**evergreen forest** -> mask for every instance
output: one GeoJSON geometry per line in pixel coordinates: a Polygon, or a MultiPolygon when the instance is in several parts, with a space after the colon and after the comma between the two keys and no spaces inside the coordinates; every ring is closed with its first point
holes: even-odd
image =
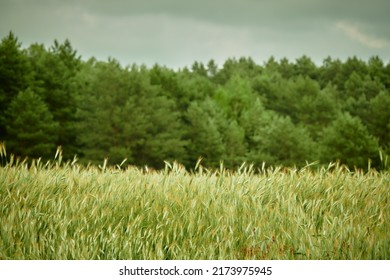
{"type": "Polygon", "coordinates": [[[114,57],[102,62],[94,58],[83,60],[67,39],[62,43],[55,40],[50,48],[36,42],[25,48],[12,31],[0,43],[0,142],[5,143],[8,157],[53,159],[58,146],[62,147],[64,159],[73,159],[76,155],[81,163],[101,164],[105,158],[112,165],[121,164],[126,159],[126,164],[152,167],[158,169],[164,167],[164,161],[176,161],[191,169],[201,157],[203,166],[218,167],[222,161],[226,168],[238,168],[244,161],[259,166],[303,166],[315,162],[325,165],[337,161],[351,168],[375,168],[379,170],[388,168],[387,158],[390,153],[390,64],[373,55],[367,62],[354,56],[344,60],[326,57],[320,66],[304,55],[292,62],[285,58],[278,60],[272,57],[260,64],[248,57],[229,58],[220,66],[213,59],[205,63],[195,61],[191,66],[175,69],[156,64],[151,67],[135,64],[124,67],[114,57]]]}

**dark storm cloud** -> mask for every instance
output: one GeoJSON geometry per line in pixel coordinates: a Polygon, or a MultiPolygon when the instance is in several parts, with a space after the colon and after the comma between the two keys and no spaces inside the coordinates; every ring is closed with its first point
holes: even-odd
{"type": "Polygon", "coordinates": [[[2,38],[11,29],[24,43],[39,42],[49,44],[56,38],[60,40],[69,38],[76,49],[86,57],[93,56],[104,59],[110,56],[116,57],[124,63],[162,63],[171,66],[187,65],[195,60],[207,60],[211,58],[222,61],[228,57],[251,56],[258,60],[265,60],[270,56],[295,58],[305,54],[310,56],[317,62],[328,56],[345,58],[354,54],[364,59],[374,55],[379,55],[388,61],[390,50],[390,21],[388,15],[390,8],[390,1],[382,0],[363,1],[335,0],[320,1],[298,0],[291,1],[285,0],[258,1],[254,0],[199,0],[195,1],[173,0],[119,0],[113,1],[73,0],[69,1],[53,0],[0,0],[0,34],[2,38]]]}
{"type": "MultiPolygon", "coordinates": [[[[371,1],[361,0],[321,0],[229,0],[199,0],[195,1],[171,0],[148,0],[144,1],[132,0],[121,0],[117,1],[82,1],[83,5],[87,8],[101,14],[113,16],[123,16],[146,13],[162,13],[177,16],[193,18],[201,20],[216,21],[224,24],[241,25],[256,25],[259,23],[271,23],[280,22],[281,24],[293,21],[324,19],[331,20],[345,20],[369,22],[378,24],[389,23],[390,1],[384,0],[375,0],[371,1]]],[[[74,1],[74,3],[80,3],[80,1],[74,1]]]]}

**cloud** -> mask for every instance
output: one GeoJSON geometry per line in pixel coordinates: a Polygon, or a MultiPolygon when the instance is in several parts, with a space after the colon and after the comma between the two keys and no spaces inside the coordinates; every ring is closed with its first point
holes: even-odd
{"type": "MultiPolygon", "coordinates": [[[[130,62],[136,60],[143,63],[151,64],[156,62],[170,65],[181,66],[187,65],[196,60],[204,61],[212,58],[218,62],[224,61],[227,57],[236,56],[248,56],[253,54],[256,43],[251,30],[229,26],[203,21],[198,21],[190,18],[169,16],[161,14],[143,14],[118,18],[100,16],[95,19],[94,26],[87,30],[92,35],[90,41],[91,49],[97,46],[102,46],[111,51],[115,50],[116,54],[120,56],[121,60],[130,62]],[[101,39],[94,39],[99,32],[105,34],[101,39]]],[[[82,38],[87,31],[85,30],[79,34],[82,38]]]]}
{"type": "Polygon", "coordinates": [[[354,55],[364,58],[377,55],[388,61],[390,46],[390,18],[387,11],[390,7],[390,0],[371,0],[369,4],[364,0],[356,0],[351,7],[349,0],[275,0],[271,1],[255,0],[200,0],[194,1],[172,0],[108,0],[0,0],[0,37],[4,36],[12,29],[26,48],[31,43],[38,42],[50,47],[54,39],[61,41],[67,38],[84,59],[94,56],[102,61],[111,55],[125,65],[129,63],[143,63],[150,65],[157,63],[177,67],[192,64],[195,60],[205,62],[212,58],[219,64],[229,57],[249,56],[258,62],[267,60],[271,55],[277,58],[285,57],[293,59],[305,54],[319,63],[327,56],[342,58],[354,55]]]}
{"type": "Polygon", "coordinates": [[[386,40],[381,38],[377,38],[373,36],[368,35],[359,30],[356,25],[350,24],[352,23],[347,22],[339,21],[341,22],[337,22],[336,26],[346,34],[347,36],[356,41],[367,47],[374,49],[381,49],[385,48],[389,46],[389,42],[386,40]]]}

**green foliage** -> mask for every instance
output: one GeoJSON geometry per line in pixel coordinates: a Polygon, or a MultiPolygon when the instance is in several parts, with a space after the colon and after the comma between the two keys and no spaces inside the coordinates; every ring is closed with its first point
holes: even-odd
{"type": "Polygon", "coordinates": [[[311,162],[316,160],[316,156],[314,153],[314,143],[307,130],[303,127],[296,126],[291,122],[289,118],[275,116],[269,126],[262,130],[263,133],[257,136],[261,139],[262,146],[264,150],[268,152],[275,160],[274,165],[295,166],[293,165],[303,166],[305,162],[311,162]]]}
{"type": "Polygon", "coordinates": [[[58,135],[58,131],[59,127],[58,123],[53,120],[53,117],[46,105],[40,97],[28,88],[27,90],[20,92],[11,103],[6,112],[6,126],[8,134],[7,148],[10,152],[19,156],[28,156],[33,158],[44,157],[49,157],[53,155],[56,147],[56,142],[58,135]]]}
{"type": "Polygon", "coordinates": [[[25,54],[21,49],[21,44],[18,40],[16,36],[11,32],[1,40],[0,49],[0,97],[2,98],[0,103],[3,107],[13,97],[17,95],[20,90],[24,90],[27,86],[30,78],[28,74],[29,70],[27,58],[25,54]]]}
{"type": "Polygon", "coordinates": [[[390,93],[387,91],[382,91],[375,97],[370,100],[368,106],[366,115],[363,121],[366,123],[369,130],[372,135],[378,138],[380,146],[382,147],[390,153],[390,106],[390,93]]]}
{"type": "Polygon", "coordinates": [[[150,165],[159,168],[163,166],[164,161],[182,160],[184,157],[184,147],[186,143],[183,138],[183,128],[179,118],[179,114],[175,111],[175,104],[173,100],[161,95],[158,89],[146,84],[141,96],[132,95],[127,101],[124,108],[122,121],[124,125],[124,138],[128,141],[134,156],[134,163],[140,165],[150,165]]]}
{"type": "Polygon", "coordinates": [[[248,111],[243,117],[242,122],[245,126],[249,144],[248,159],[253,162],[259,165],[263,162],[273,165],[280,165],[291,166],[295,165],[300,166],[305,165],[305,161],[315,161],[317,156],[314,147],[314,142],[311,138],[307,130],[303,127],[297,126],[287,117],[281,117],[274,112],[265,110],[258,100],[253,110],[248,111]]]}
{"type": "Polygon", "coordinates": [[[11,31],[7,36],[2,39],[0,45],[0,139],[4,140],[7,136],[7,133],[5,129],[6,123],[5,124],[4,114],[12,100],[19,92],[24,90],[28,87],[31,80],[30,70],[27,58],[25,54],[21,49],[21,44],[13,33],[11,31]]]}
{"type": "Polygon", "coordinates": [[[222,159],[225,152],[225,146],[223,140],[223,134],[222,132],[225,125],[225,120],[222,112],[213,99],[207,98],[202,103],[195,102],[191,104],[186,115],[188,126],[188,135],[189,143],[188,147],[189,159],[191,163],[196,162],[198,158],[202,157],[207,166],[215,167],[219,165],[219,161],[222,159]]]}
{"type": "Polygon", "coordinates": [[[323,162],[327,162],[339,160],[340,162],[349,166],[366,169],[369,165],[368,161],[372,159],[374,167],[379,165],[378,158],[379,147],[377,139],[370,135],[366,127],[364,126],[359,118],[353,117],[347,113],[339,115],[335,121],[328,127],[324,131],[322,139],[320,140],[323,149],[321,157],[323,162]]]}
{"type": "Polygon", "coordinates": [[[126,157],[130,163],[140,165],[150,165],[156,167],[161,167],[165,160],[183,159],[185,141],[182,138],[183,132],[178,113],[175,113],[175,102],[164,94],[163,90],[158,85],[152,85],[145,69],[134,67],[129,71],[124,71],[116,61],[106,63],[101,63],[95,66],[91,65],[83,70],[87,71],[84,78],[89,82],[85,89],[88,94],[79,97],[80,107],[78,113],[80,134],[79,139],[82,144],[85,157],[89,160],[99,162],[103,158],[109,158],[112,163],[119,163],[126,157]],[[86,75],[92,70],[88,67],[93,67],[96,72],[91,78],[86,75]]]}
{"type": "Polygon", "coordinates": [[[10,32],[0,43],[0,141],[6,140],[19,155],[49,156],[49,152],[41,154],[32,153],[28,145],[17,146],[15,139],[22,139],[28,128],[20,124],[12,128],[15,116],[48,111],[57,127],[43,141],[42,145],[50,144],[49,150],[56,146],[63,146],[65,159],[71,159],[77,153],[83,163],[98,163],[107,158],[109,164],[120,164],[125,158],[133,165],[161,168],[166,160],[176,160],[191,169],[202,156],[204,165],[217,168],[221,161],[229,168],[240,166],[242,162],[252,162],[258,168],[263,162],[274,165],[301,166],[307,162],[321,160],[325,165],[329,161],[339,159],[350,167],[367,167],[368,158],[373,160],[371,167],[384,169],[385,165],[379,163],[379,152],[388,155],[390,151],[389,110],[390,64],[385,65],[380,58],[373,56],[366,62],[356,57],[348,58],[345,62],[327,57],[319,67],[308,57],[304,55],[292,62],[285,58],[277,61],[273,56],[261,66],[252,59],[244,57],[227,59],[220,68],[212,59],[206,64],[196,61],[188,68],[173,70],[157,64],[151,67],[133,65],[124,67],[116,60],[111,58],[104,62],[93,58],[83,62],[67,39],[61,44],[57,40],[48,48],[41,44],[33,44],[24,50],[14,34],[10,32]],[[30,90],[47,108],[13,112],[18,94],[30,90]]]}
{"type": "Polygon", "coordinates": [[[238,119],[242,113],[250,107],[254,97],[252,93],[252,89],[250,83],[246,80],[237,75],[233,75],[225,85],[218,88],[215,93],[214,98],[219,106],[224,112],[226,116],[230,119],[238,119]]]}
{"type": "Polygon", "coordinates": [[[74,87],[74,78],[78,72],[81,62],[75,51],[67,39],[61,44],[55,39],[53,46],[47,50],[43,45],[34,44],[28,49],[28,53],[32,67],[34,70],[34,82],[31,86],[36,93],[40,95],[47,105],[55,121],[59,123],[57,145],[61,145],[64,150],[64,157],[68,159],[73,157],[78,151],[78,144],[76,138],[76,120],[75,116],[76,112],[76,90],[74,87]]]}
{"type": "Polygon", "coordinates": [[[236,120],[232,120],[227,126],[223,134],[225,146],[225,150],[223,158],[225,167],[233,169],[238,166],[247,160],[246,156],[248,147],[245,141],[245,132],[244,128],[239,125],[236,120]]]}
{"type": "Polygon", "coordinates": [[[295,67],[295,75],[300,76],[308,77],[315,80],[317,77],[317,67],[312,60],[308,57],[304,55],[296,60],[295,67]]]}
{"type": "Polygon", "coordinates": [[[78,111],[76,116],[79,121],[77,129],[78,133],[78,140],[81,144],[83,155],[88,161],[101,162],[101,160],[110,156],[113,163],[121,162],[124,158],[132,158],[131,153],[128,153],[127,143],[120,139],[119,135],[123,129],[121,118],[122,108],[126,101],[126,91],[127,83],[125,82],[124,75],[119,65],[114,60],[110,63],[95,63],[92,61],[84,65],[76,77],[77,87],[82,93],[77,96],[78,111]],[[127,152],[119,155],[118,151],[127,152]],[[109,151],[113,150],[113,156],[109,151]]]}

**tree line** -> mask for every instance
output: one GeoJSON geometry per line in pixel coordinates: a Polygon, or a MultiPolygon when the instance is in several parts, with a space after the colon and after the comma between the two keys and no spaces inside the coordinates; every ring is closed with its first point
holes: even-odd
{"type": "Polygon", "coordinates": [[[285,58],[278,61],[272,57],[261,65],[248,57],[228,59],[219,67],[213,59],[206,63],[194,62],[192,66],[176,70],[156,64],[151,67],[135,64],[124,67],[116,60],[99,61],[94,58],[83,61],[67,39],[61,44],[57,40],[48,48],[38,42],[23,49],[17,37],[11,32],[0,42],[0,140],[6,143],[7,153],[22,157],[52,159],[57,147],[62,146],[64,159],[71,159],[77,154],[81,162],[101,163],[107,157],[110,164],[119,164],[126,158],[129,164],[161,168],[165,161],[177,161],[191,169],[201,156],[204,166],[217,167],[222,160],[227,168],[235,168],[246,162],[261,166],[264,162],[269,165],[300,166],[316,161],[325,164],[336,160],[352,168],[367,168],[369,161],[372,168],[382,169],[386,167],[385,157],[390,154],[390,63],[385,64],[379,57],[373,56],[367,62],[353,56],[344,61],[327,57],[319,67],[307,55],[291,61],[285,58]]]}

